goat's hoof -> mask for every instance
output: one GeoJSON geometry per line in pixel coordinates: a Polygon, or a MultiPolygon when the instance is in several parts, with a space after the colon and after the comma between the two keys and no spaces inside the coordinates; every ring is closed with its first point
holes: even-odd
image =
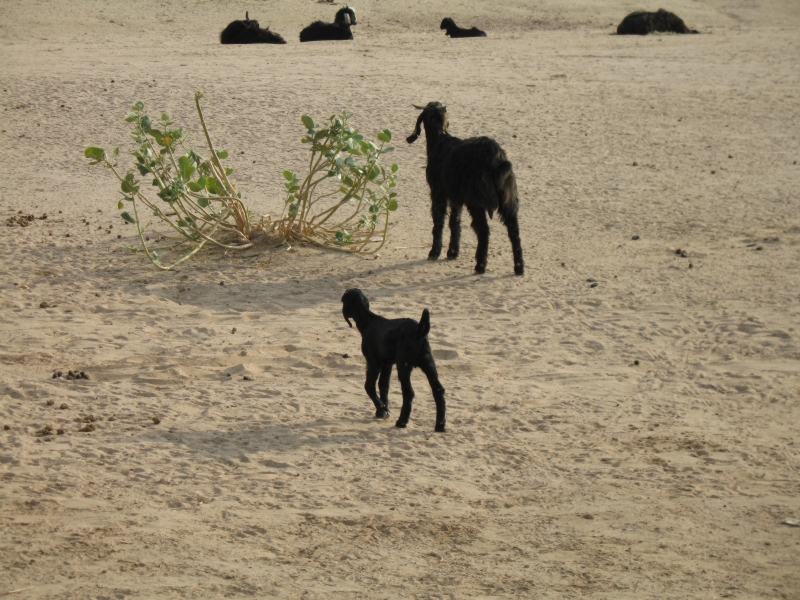
{"type": "Polygon", "coordinates": [[[407,426],[407,421],[403,422],[405,421],[398,420],[395,425],[396,427],[401,428],[406,428],[407,426]]]}
{"type": "Polygon", "coordinates": [[[435,432],[444,432],[446,431],[445,426],[445,424],[437,424],[435,427],[435,432]]]}
{"type": "Polygon", "coordinates": [[[447,259],[452,260],[457,259],[459,255],[459,251],[456,251],[448,250],[447,255],[447,259]]]}
{"type": "Polygon", "coordinates": [[[523,275],[524,273],[524,265],[515,265],[514,270],[515,274],[519,276],[523,275]]]}
{"type": "Polygon", "coordinates": [[[474,273],[479,275],[485,273],[486,267],[485,265],[476,265],[474,273]]]}
{"type": "Polygon", "coordinates": [[[381,410],[377,410],[375,414],[375,418],[378,419],[388,419],[389,417],[389,413],[388,409],[383,409],[381,410]]]}
{"type": "Polygon", "coordinates": [[[433,261],[438,260],[439,256],[439,253],[435,253],[431,252],[428,256],[427,259],[433,261]]]}

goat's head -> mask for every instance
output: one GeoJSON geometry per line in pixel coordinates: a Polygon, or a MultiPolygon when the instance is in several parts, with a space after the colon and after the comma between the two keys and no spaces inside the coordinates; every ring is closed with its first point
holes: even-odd
{"type": "Polygon", "coordinates": [[[341,299],[343,304],[342,313],[349,326],[352,328],[352,324],[349,318],[353,318],[358,323],[358,317],[369,310],[369,301],[360,289],[356,288],[347,289],[341,299]]]}
{"type": "Polygon", "coordinates": [[[456,29],[457,27],[455,23],[452,18],[444,18],[441,23],[440,28],[445,30],[456,29]]]}
{"type": "Polygon", "coordinates": [[[357,22],[355,12],[353,8],[346,6],[336,13],[335,23],[341,26],[346,26],[357,25],[357,22]]]}
{"type": "Polygon", "coordinates": [[[409,144],[414,143],[418,138],[421,132],[421,126],[424,124],[426,131],[426,135],[429,130],[441,131],[446,133],[448,128],[449,123],[447,115],[446,107],[439,102],[429,102],[425,107],[414,105],[412,106],[423,111],[419,116],[416,123],[414,133],[406,139],[409,144]]]}

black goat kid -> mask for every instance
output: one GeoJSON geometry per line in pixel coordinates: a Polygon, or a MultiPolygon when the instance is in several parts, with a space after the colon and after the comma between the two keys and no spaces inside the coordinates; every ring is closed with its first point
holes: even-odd
{"type": "Polygon", "coordinates": [[[639,11],[627,15],[619,25],[617,29],[617,35],[644,35],[654,32],[669,32],[681,34],[697,34],[698,31],[689,29],[685,24],[683,20],[673,13],[660,8],[657,12],[651,12],[639,11]]]}
{"type": "Polygon", "coordinates": [[[460,251],[461,211],[465,205],[472,218],[471,226],[478,238],[475,272],[481,275],[486,270],[489,239],[488,213],[490,219],[496,210],[506,227],[512,245],[515,275],[524,275],[524,266],[518,221],[518,191],[511,163],[498,143],[487,137],[476,137],[463,140],[448,134],[448,119],[445,106],[438,102],[432,102],[424,107],[414,106],[422,111],[417,120],[414,133],[406,139],[409,144],[417,140],[424,125],[426,138],[428,163],[426,169],[426,177],[430,188],[433,223],[433,244],[428,260],[437,260],[441,253],[443,229],[449,202],[450,212],[449,225],[451,233],[447,259],[456,259],[460,251]]]}
{"type": "Polygon", "coordinates": [[[446,30],[446,35],[452,38],[482,37],[486,37],[486,33],[483,31],[475,27],[468,29],[464,29],[457,26],[452,18],[446,18],[441,22],[440,29],[446,30]]]}
{"type": "Polygon", "coordinates": [[[402,387],[403,403],[396,427],[406,428],[410,417],[414,392],[411,383],[411,372],[418,366],[425,374],[431,387],[436,406],[436,417],[435,432],[445,432],[445,389],[440,383],[427,336],[430,330],[430,312],[425,308],[419,323],[411,319],[386,319],[370,311],[368,300],[360,289],[347,289],[342,298],[342,314],[352,328],[351,317],[354,321],[362,337],[361,349],[367,364],[365,389],[376,408],[375,418],[389,418],[388,392],[393,365],[397,364],[398,376],[402,387]],[[380,396],[376,395],[375,386],[377,380],[380,396]]]}
{"type": "Polygon", "coordinates": [[[246,11],[246,19],[233,21],[220,33],[220,42],[223,44],[252,44],[256,43],[277,44],[286,44],[286,42],[279,34],[269,31],[269,26],[265,29],[260,28],[258,21],[249,19],[249,13],[246,11]]]}
{"type": "Polygon", "coordinates": [[[334,23],[327,23],[320,21],[316,21],[302,30],[299,37],[301,42],[321,41],[330,40],[353,40],[353,35],[351,29],[351,25],[357,25],[356,15],[354,9],[346,6],[336,13],[335,19],[334,23]]]}

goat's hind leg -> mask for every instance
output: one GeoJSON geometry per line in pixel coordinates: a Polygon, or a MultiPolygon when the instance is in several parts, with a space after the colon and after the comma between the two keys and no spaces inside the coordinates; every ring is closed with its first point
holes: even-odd
{"type": "Polygon", "coordinates": [[[504,220],[507,228],[508,233],[512,246],[514,265],[514,271],[516,275],[524,275],[524,265],[521,242],[519,232],[519,227],[517,215],[513,215],[505,216],[504,220]]]}
{"type": "Polygon", "coordinates": [[[376,364],[374,365],[368,365],[367,370],[365,386],[366,391],[376,408],[375,418],[388,418],[388,411],[376,393],[375,386],[381,371],[381,365],[376,364]]]}
{"type": "Polygon", "coordinates": [[[440,383],[435,365],[432,359],[429,363],[424,363],[420,365],[420,369],[425,373],[431,388],[436,407],[436,417],[435,432],[445,432],[446,420],[445,389],[440,383]]]}
{"type": "Polygon", "coordinates": [[[412,367],[407,364],[402,364],[398,363],[398,376],[401,384],[403,399],[403,403],[400,416],[396,422],[396,427],[403,428],[407,426],[410,417],[414,395],[414,391],[411,382],[411,377],[412,367]]]}
{"type": "Polygon", "coordinates": [[[385,410],[383,418],[389,418],[389,395],[390,380],[393,367],[392,363],[382,365],[378,384],[380,399],[385,410]]]}
{"type": "Polygon", "coordinates": [[[449,221],[450,237],[449,247],[447,253],[447,259],[454,259],[458,258],[460,251],[461,221],[461,214],[463,205],[457,205],[451,204],[449,221]]]}
{"type": "Polygon", "coordinates": [[[447,199],[431,191],[431,199],[432,201],[431,212],[433,220],[433,244],[428,256],[428,260],[437,260],[441,254],[442,246],[442,241],[444,225],[447,212],[447,199]]]}
{"type": "Polygon", "coordinates": [[[475,274],[482,274],[486,271],[489,240],[489,228],[486,211],[480,207],[467,204],[467,208],[472,218],[471,228],[474,230],[478,238],[476,257],[475,274]]]}

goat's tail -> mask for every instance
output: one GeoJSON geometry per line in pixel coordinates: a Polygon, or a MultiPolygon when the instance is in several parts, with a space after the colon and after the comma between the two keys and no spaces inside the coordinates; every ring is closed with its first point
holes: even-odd
{"type": "Polygon", "coordinates": [[[494,176],[498,195],[500,200],[498,211],[502,222],[506,224],[506,218],[517,215],[519,202],[516,181],[511,162],[503,158],[495,168],[494,176]]]}
{"type": "Polygon", "coordinates": [[[428,309],[424,309],[418,325],[418,337],[422,338],[427,336],[430,330],[430,314],[428,309]]]}

